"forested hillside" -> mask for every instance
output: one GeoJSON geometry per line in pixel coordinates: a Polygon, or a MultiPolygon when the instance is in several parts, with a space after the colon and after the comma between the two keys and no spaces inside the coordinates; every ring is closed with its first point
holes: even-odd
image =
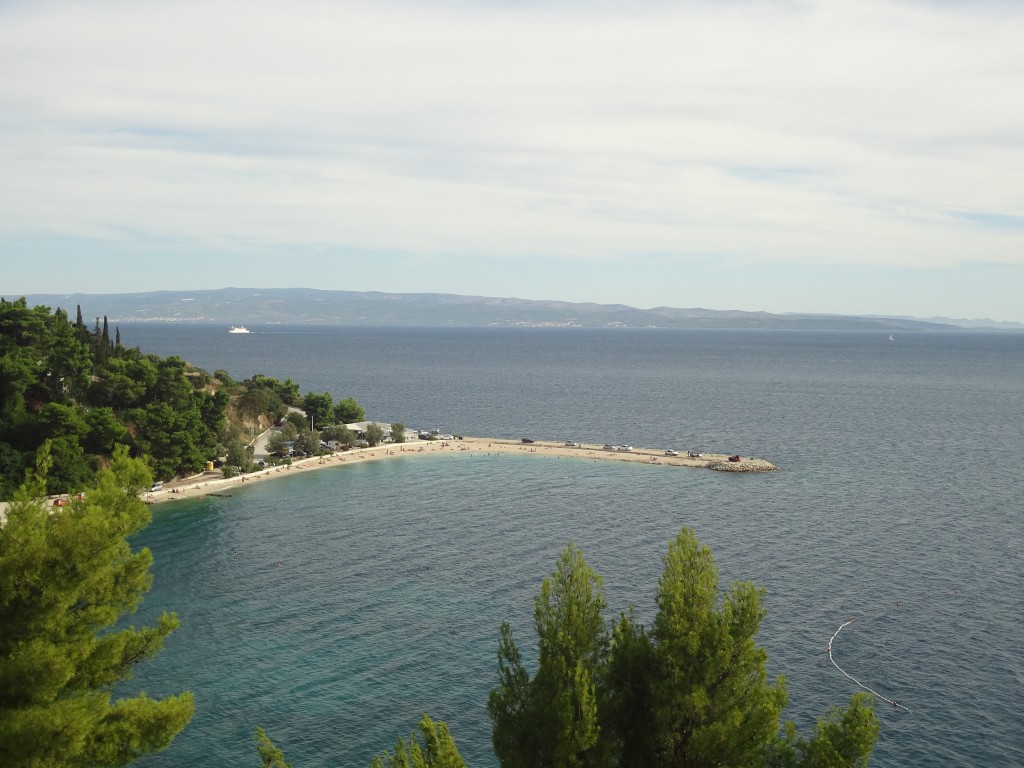
{"type": "Polygon", "coordinates": [[[49,440],[53,466],[46,480],[47,493],[62,493],[84,487],[110,458],[116,444],[128,445],[133,455],[144,456],[157,478],[198,471],[215,454],[219,435],[225,424],[230,395],[213,386],[210,376],[175,357],[163,359],[122,345],[117,329],[112,337],[105,318],[89,328],[83,323],[80,309],[74,322],[60,308],[54,312],[43,306],[29,308],[24,299],[14,301],[0,300],[0,497],[7,498],[23,482],[26,469],[35,465],[36,452],[49,440]]]}

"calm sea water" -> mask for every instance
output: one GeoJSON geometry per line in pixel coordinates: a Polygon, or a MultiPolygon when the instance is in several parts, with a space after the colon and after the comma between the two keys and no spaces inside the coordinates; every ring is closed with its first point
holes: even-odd
{"type": "Polygon", "coordinates": [[[248,335],[228,335],[222,326],[121,325],[124,343],[245,378],[255,373],[294,378],[304,389],[356,397],[371,418],[465,434],[604,442],[740,453],[770,459],[782,472],[752,476],[538,456],[430,455],[326,470],[232,490],[231,496],[157,506],[153,524],[138,540],[156,556],[154,585],[135,622],[174,609],[183,625],[131,684],[156,695],[188,689],[196,692],[197,716],[169,749],[143,763],[162,768],[256,764],[251,732],[261,724],[298,768],[368,765],[371,756],[412,730],[422,711],[449,723],[470,766],[495,766],[485,705],[495,674],[498,625],[508,619],[529,657],[533,595],[568,540],[576,541],[604,578],[610,608],[633,605],[648,622],[666,543],[686,524],[713,549],[723,580],[750,579],[769,590],[761,640],[770,655],[769,672],[789,680],[789,716],[804,730],[832,705],[843,705],[856,688],[828,662],[827,642],[842,621],[856,619],[834,643],[836,660],[853,676],[913,710],[909,713],[879,705],[882,728],[874,766],[1024,765],[1024,653],[1021,649],[1024,565],[1021,516],[1024,395],[1024,335],[916,333],[877,333],[526,329],[415,329],[275,327],[248,335]]]}

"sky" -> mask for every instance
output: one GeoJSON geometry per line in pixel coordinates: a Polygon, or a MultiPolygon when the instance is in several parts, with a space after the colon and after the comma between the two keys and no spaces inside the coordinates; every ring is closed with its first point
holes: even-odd
{"type": "Polygon", "coordinates": [[[1024,320],[1024,3],[981,0],[632,0],[626,3],[576,0],[291,0],[100,0],[0,2],[0,295],[271,287],[462,294],[673,307],[1024,320]]]}

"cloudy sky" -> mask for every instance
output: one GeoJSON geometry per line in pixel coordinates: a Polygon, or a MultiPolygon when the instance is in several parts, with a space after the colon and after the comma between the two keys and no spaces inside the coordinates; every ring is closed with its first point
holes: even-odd
{"type": "Polygon", "coordinates": [[[0,2],[0,295],[274,286],[468,294],[718,309],[894,314],[1024,320],[1024,3],[962,0],[763,0],[588,2],[584,0],[342,1],[104,0],[0,2]]]}

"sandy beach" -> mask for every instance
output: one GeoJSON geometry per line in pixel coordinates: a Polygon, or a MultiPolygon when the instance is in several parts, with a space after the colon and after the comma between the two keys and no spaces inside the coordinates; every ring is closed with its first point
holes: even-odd
{"type": "Polygon", "coordinates": [[[231,478],[224,478],[220,470],[209,471],[192,477],[165,482],[160,491],[145,494],[144,499],[147,503],[157,503],[208,495],[215,496],[233,487],[254,482],[265,482],[276,478],[334,466],[399,457],[413,458],[418,456],[470,452],[485,454],[534,454],[553,457],[632,462],[656,466],[712,469],[725,471],[760,472],[777,470],[775,466],[761,459],[743,457],[737,462],[730,462],[727,454],[701,454],[699,458],[690,458],[685,453],[677,456],[665,455],[665,449],[634,448],[630,450],[608,450],[597,444],[579,444],[571,446],[556,442],[538,441],[528,444],[515,440],[475,437],[465,437],[455,440],[415,440],[400,444],[390,444],[295,460],[289,466],[278,466],[231,478]]]}
{"type": "MultiPolygon", "coordinates": [[[[411,458],[434,454],[472,452],[484,454],[535,454],[543,456],[640,463],[653,466],[695,468],[740,472],[756,472],[775,471],[777,467],[762,459],[743,457],[737,462],[730,461],[727,454],[702,454],[696,459],[684,454],[669,456],[663,449],[635,448],[628,450],[609,450],[598,444],[576,444],[572,446],[557,442],[537,441],[527,444],[519,440],[473,437],[464,437],[450,441],[414,439],[408,443],[383,445],[294,460],[290,465],[270,467],[253,473],[225,478],[220,470],[212,470],[196,475],[164,482],[160,491],[144,493],[143,500],[152,504],[190,498],[220,495],[234,487],[334,466],[399,457],[411,458]]],[[[7,502],[0,502],[0,523],[3,522],[7,502]]]]}

